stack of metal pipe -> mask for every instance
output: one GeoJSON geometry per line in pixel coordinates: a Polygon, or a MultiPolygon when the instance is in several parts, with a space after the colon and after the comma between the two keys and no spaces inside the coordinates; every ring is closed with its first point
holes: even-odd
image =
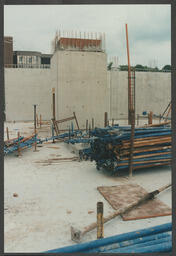
{"type": "MultiPolygon", "coordinates": [[[[97,137],[91,143],[91,160],[96,160],[97,169],[103,168],[114,171],[117,171],[121,169],[127,169],[129,166],[130,151],[131,143],[130,144],[131,128],[129,127],[120,127],[120,126],[113,129],[96,129],[92,131],[92,135],[97,137]]],[[[133,157],[133,169],[142,168],[146,168],[163,165],[171,165],[171,127],[161,127],[151,128],[146,128],[136,128],[134,134],[133,157]]]]}

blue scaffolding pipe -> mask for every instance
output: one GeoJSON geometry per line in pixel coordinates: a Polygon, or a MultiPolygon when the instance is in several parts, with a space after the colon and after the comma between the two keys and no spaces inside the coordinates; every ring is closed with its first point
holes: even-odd
{"type": "Polygon", "coordinates": [[[166,238],[170,238],[171,236],[171,232],[164,232],[156,235],[152,235],[146,236],[131,240],[128,240],[123,242],[113,243],[106,246],[101,246],[97,248],[88,250],[85,252],[107,252],[105,251],[111,252],[109,251],[117,249],[122,248],[122,250],[125,246],[125,248],[129,248],[131,246],[139,245],[139,247],[143,245],[144,243],[149,242],[153,242],[154,240],[158,240],[166,238]]]}
{"type": "Polygon", "coordinates": [[[4,153],[5,155],[11,153],[12,153],[18,150],[18,149],[22,149],[28,147],[26,148],[31,148],[32,146],[35,142],[39,142],[39,138],[38,140],[35,135],[33,137],[25,141],[21,141],[26,138],[22,137],[21,137],[18,139],[13,141],[14,144],[10,145],[11,146],[6,146],[5,144],[4,149],[4,153]]]}
{"type": "Polygon", "coordinates": [[[151,241],[140,243],[142,244],[130,245],[132,246],[127,246],[123,248],[108,250],[108,253],[114,252],[117,253],[119,252],[120,253],[134,251],[134,249],[138,249],[147,247],[148,246],[159,245],[159,246],[164,243],[167,243],[171,241],[171,234],[170,236],[163,238],[151,241]]]}
{"type": "MultiPolygon", "coordinates": [[[[100,247],[109,246],[116,243],[127,242],[127,245],[129,245],[128,241],[140,238],[142,238],[158,234],[162,234],[166,232],[168,232],[172,230],[172,224],[170,223],[165,223],[167,224],[160,225],[145,229],[143,229],[131,232],[110,237],[92,241],[90,242],[68,246],[52,250],[46,251],[44,252],[47,253],[67,253],[82,252],[87,253],[85,252],[90,252],[90,250],[95,249],[99,250],[100,247]]],[[[138,247],[133,249],[133,252],[162,252],[167,251],[165,252],[171,251],[172,245],[171,241],[157,244],[157,240],[159,239],[155,239],[156,243],[156,244],[155,244],[151,246],[138,247]]],[[[105,251],[108,252],[109,249],[105,251]]]]}
{"type": "MultiPolygon", "coordinates": [[[[131,249],[130,251],[130,249],[122,252],[125,253],[123,252],[128,253],[145,253],[166,252],[171,252],[172,250],[172,243],[171,238],[169,242],[167,242],[154,245],[146,246],[146,247],[131,249]]],[[[116,253],[116,252],[117,251],[113,252],[116,253]]]]}

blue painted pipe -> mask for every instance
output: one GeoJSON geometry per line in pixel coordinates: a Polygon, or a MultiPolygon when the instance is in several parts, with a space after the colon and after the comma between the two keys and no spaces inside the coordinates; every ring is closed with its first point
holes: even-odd
{"type": "MultiPolygon", "coordinates": [[[[64,138],[68,137],[70,136],[68,135],[73,136],[77,134],[82,134],[82,132],[80,131],[73,131],[73,132],[69,134],[70,133],[64,133],[57,136],[53,136],[49,138],[46,138],[42,140],[36,137],[38,136],[36,135],[32,138],[28,140],[27,140],[24,142],[20,142],[19,145],[12,145],[10,146],[4,145],[4,154],[7,154],[12,153],[17,150],[18,150],[18,147],[22,148],[25,147],[30,147],[28,148],[32,147],[32,145],[35,141],[39,144],[40,144],[47,141],[55,139],[64,138]]],[[[25,137],[21,137],[18,139],[16,139],[10,143],[17,143],[23,139],[25,137]]]]}
{"type": "Polygon", "coordinates": [[[130,246],[138,245],[155,240],[163,238],[167,238],[171,236],[170,233],[171,232],[164,232],[164,233],[142,237],[135,239],[122,242],[110,244],[110,245],[99,247],[94,249],[90,249],[85,252],[103,252],[112,250],[120,248],[126,248],[130,246]]]}
{"type": "Polygon", "coordinates": [[[142,248],[138,248],[130,250],[126,250],[125,253],[146,253],[161,252],[171,252],[172,250],[172,241],[168,241],[170,242],[167,242],[155,245],[143,247],[142,248]]]}
{"type": "Polygon", "coordinates": [[[82,134],[82,131],[75,131],[71,132],[69,134],[69,132],[61,134],[57,136],[51,136],[53,137],[46,138],[42,140],[40,140],[41,142],[42,143],[50,140],[64,138],[71,136],[77,135],[78,134],[82,134]]]}
{"type": "Polygon", "coordinates": [[[121,248],[109,250],[107,250],[105,251],[109,253],[113,252],[118,253],[118,252],[121,253],[125,253],[130,251],[133,250],[146,247],[148,246],[159,245],[163,243],[166,243],[171,241],[171,236],[164,238],[151,241],[142,243],[141,244],[131,245],[133,246],[128,246],[121,248]]]}
{"type": "Polygon", "coordinates": [[[20,142],[19,145],[14,145],[7,147],[4,148],[4,153],[7,154],[12,153],[17,150],[18,150],[18,146],[19,148],[28,147],[28,148],[32,147],[32,145],[35,141],[39,140],[35,138],[35,135],[34,137],[30,139],[23,142],[20,142]]]}
{"type": "Polygon", "coordinates": [[[113,236],[106,238],[85,243],[81,244],[74,245],[47,251],[47,253],[53,252],[51,253],[56,253],[60,252],[65,253],[84,252],[90,249],[96,248],[101,246],[105,246],[113,243],[126,241],[146,236],[157,234],[165,232],[171,231],[172,227],[172,225],[171,223],[167,223],[162,225],[152,227],[150,228],[138,230],[137,231],[131,232],[124,234],[113,236]]]}
{"type": "MultiPolygon", "coordinates": [[[[143,169],[141,168],[146,168],[152,164],[153,167],[156,167],[161,165],[160,162],[155,162],[157,163],[152,163],[144,164],[140,165],[142,164],[133,164],[133,168],[134,167],[142,166],[139,168],[143,169]]],[[[114,172],[122,169],[126,169],[130,167],[127,165],[124,166],[119,166],[115,167],[113,171],[114,171],[114,172]]],[[[168,166],[172,165],[171,164],[171,162],[169,161],[166,162],[165,161],[163,165],[168,166]]]]}
{"type": "Polygon", "coordinates": [[[63,142],[68,143],[74,144],[77,143],[89,143],[94,140],[92,139],[94,138],[73,138],[75,139],[70,139],[63,142]]]}

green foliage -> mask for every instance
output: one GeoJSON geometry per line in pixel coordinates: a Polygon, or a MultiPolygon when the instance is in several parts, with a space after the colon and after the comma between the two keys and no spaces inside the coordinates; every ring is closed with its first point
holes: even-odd
{"type": "Polygon", "coordinates": [[[142,70],[146,68],[142,65],[138,64],[135,66],[136,71],[138,68],[138,70],[142,70]]]}
{"type": "Polygon", "coordinates": [[[157,67],[153,68],[153,70],[154,72],[158,72],[159,71],[158,67],[157,67]]]}
{"type": "Polygon", "coordinates": [[[171,65],[165,65],[162,69],[162,70],[167,71],[171,71],[171,65]]]}
{"type": "MultiPolygon", "coordinates": [[[[170,65],[166,65],[161,69],[160,69],[157,67],[151,68],[153,67],[144,66],[140,64],[138,64],[134,67],[135,69],[135,71],[142,72],[160,72],[167,71],[165,72],[169,71],[167,72],[171,71],[171,67],[170,65]]],[[[128,71],[128,65],[121,65],[120,67],[120,71],[128,71]]],[[[131,69],[133,68],[131,65],[131,69]]]]}
{"type": "Polygon", "coordinates": [[[108,70],[111,70],[112,68],[113,62],[110,62],[107,67],[108,70]]]}
{"type": "Polygon", "coordinates": [[[121,65],[120,68],[121,71],[128,71],[128,66],[126,65],[121,65]]]}

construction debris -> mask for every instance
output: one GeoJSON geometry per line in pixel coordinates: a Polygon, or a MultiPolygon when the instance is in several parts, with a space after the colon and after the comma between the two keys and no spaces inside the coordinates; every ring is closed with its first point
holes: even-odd
{"type": "Polygon", "coordinates": [[[89,214],[95,213],[94,212],[93,210],[89,210],[88,213],[89,214]]]}
{"type": "MultiPolygon", "coordinates": [[[[117,216],[124,214],[130,211],[135,207],[139,206],[145,203],[149,200],[150,200],[154,199],[156,195],[167,189],[172,185],[170,184],[167,185],[162,187],[149,193],[147,193],[141,197],[138,197],[137,200],[133,201],[132,203],[125,207],[117,210],[115,212],[104,218],[104,223],[105,223],[111,220],[117,216]]],[[[72,227],[71,228],[71,239],[76,242],[80,242],[80,241],[85,234],[94,229],[97,227],[97,222],[95,222],[83,228],[83,230],[81,231],[72,227]]]]}
{"type": "MultiPolygon", "coordinates": [[[[124,185],[110,186],[102,186],[97,188],[98,190],[113,208],[115,210],[126,207],[136,201],[136,199],[146,195],[147,191],[142,187],[137,184],[129,184],[129,183],[124,185]]],[[[172,212],[171,208],[157,198],[152,199],[154,200],[149,200],[143,204],[138,207],[136,207],[130,211],[126,213],[121,215],[124,221],[141,219],[157,217],[162,216],[167,216],[172,214],[172,212]]]]}
{"type": "Polygon", "coordinates": [[[17,138],[12,139],[8,141],[5,141],[4,146],[4,154],[6,155],[14,152],[17,151],[19,152],[20,149],[20,151],[27,148],[31,148],[33,144],[37,141],[39,142],[39,141],[36,137],[35,135],[30,135],[32,136],[24,137],[20,136],[17,138]]]}
{"type": "Polygon", "coordinates": [[[47,148],[55,149],[59,149],[61,147],[53,146],[47,146],[47,148]]]}
{"type": "MultiPolygon", "coordinates": [[[[19,136],[19,133],[18,136],[19,137],[11,139],[4,142],[4,154],[6,155],[13,152],[18,151],[18,152],[22,150],[27,148],[31,148],[33,144],[41,144],[45,142],[51,141],[54,139],[59,141],[63,141],[69,138],[71,138],[77,136],[77,134],[82,134],[82,132],[80,131],[74,131],[72,132],[60,134],[57,136],[53,136],[48,138],[40,139],[37,136],[37,134],[33,134],[33,135],[27,137],[19,136]]],[[[57,148],[59,147],[54,147],[57,148]]],[[[53,146],[52,148],[54,148],[53,146]]]]}
{"type": "Polygon", "coordinates": [[[13,197],[18,197],[18,194],[17,193],[13,193],[13,197]]]}
{"type": "MultiPolygon", "coordinates": [[[[75,112],[73,112],[73,116],[59,120],[55,120],[54,118],[52,119],[53,123],[53,125],[56,135],[59,135],[60,130],[59,132],[59,126],[57,126],[61,123],[73,120],[75,120],[78,130],[79,130],[79,126],[77,118],[75,112]]],[[[73,123],[72,122],[72,127],[73,127],[73,123]]],[[[72,129],[73,132],[73,128],[72,129]]]]}
{"type": "Polygon", "coordinates": [[[69,158],[53,158],[45,160],[35,161],[35,163],[39,163],[50,164],[60,162],[67,162],[76,161],[80,159],[77,157],[71,157],[69,158]]]}

